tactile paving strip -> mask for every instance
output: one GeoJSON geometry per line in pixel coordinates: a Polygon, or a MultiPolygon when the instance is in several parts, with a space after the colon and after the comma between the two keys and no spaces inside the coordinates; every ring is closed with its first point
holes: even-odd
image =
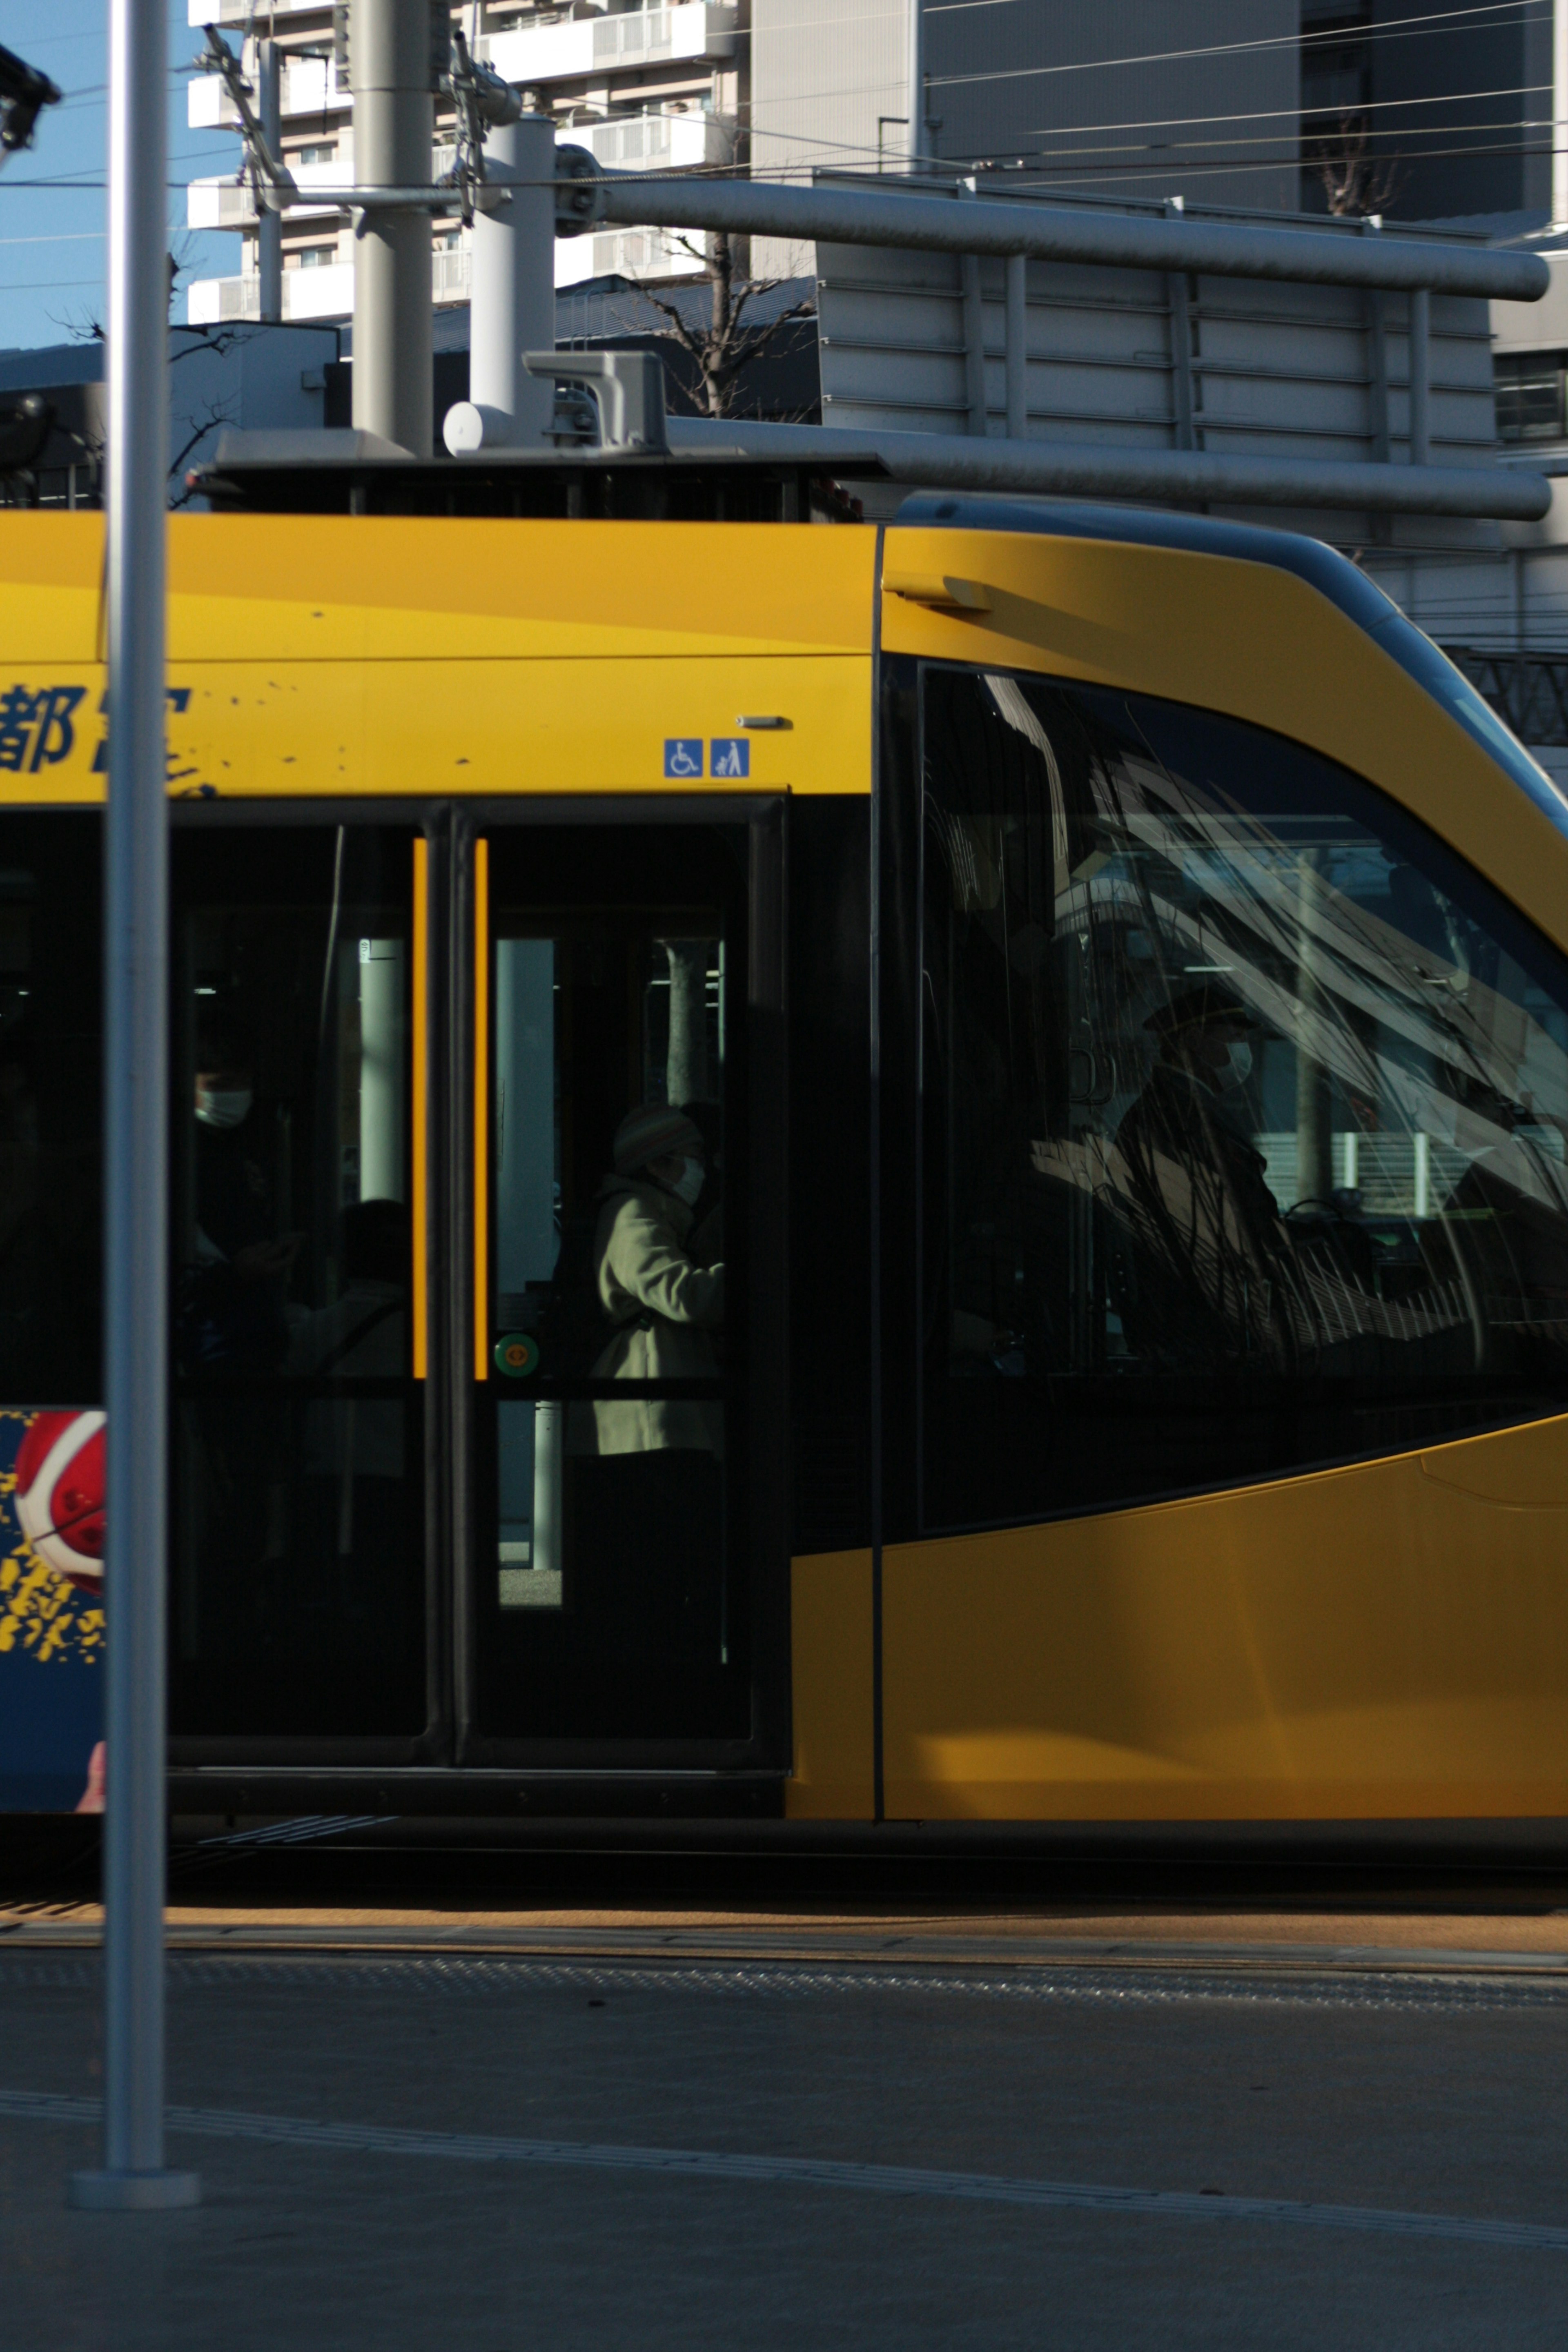
{"type": "MultiPolygon", "coordinates": [[[[1283,2005],[1333,2010],[1450,2013],[1568,2007],[1568,1978],[1442,1975],[1233,1966],[1162,1969],[1143,1965],[993,1969],[708,1961],[636,1962],[415,1953],[375,1957],[226,1952],[171,1955],[166,1965],[171,1989],[264,1985],[305,1990],[443,1992],[468,1997],[540,1990],[757,1997],[793,2000],[865,1994],[1127,2008],[1202,2003],[1283,2005]]],[[[94,1989],[101,1977],[98,1955],[0,1955],[0,1985],[94,1989]]]]}

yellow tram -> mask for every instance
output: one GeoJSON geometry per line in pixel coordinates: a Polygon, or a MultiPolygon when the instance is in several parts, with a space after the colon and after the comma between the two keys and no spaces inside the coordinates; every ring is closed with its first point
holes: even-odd
{"type": "MultiPolygon", "coordinates": [[[[645,495],[659,460],[217,480],[214,512],[172,519],[169,681],[174,1043],[171,1759],[175,1805],[196,1812],[321,1809],[1077,1824],[1494,1822],[1568,1815],[1568,806],[1457,672],[1350,564],[1310,541],[1196,519],[1010,501],[912,499],[886,527],[811,514],[812,488],[736,467],[645,495]]],[[[104,724],[99,520],[12,513],[0,538],[0,1398],[18,1448],[0,1614],[0,1698],[44,1753],[50,1690],[88,1690],[100,1642],[85,1465],[98,1423],[99,837],[104,724]]],[[[4,1756],[0,1801],[67,1802],[70,1769],[4,1756]]]]}

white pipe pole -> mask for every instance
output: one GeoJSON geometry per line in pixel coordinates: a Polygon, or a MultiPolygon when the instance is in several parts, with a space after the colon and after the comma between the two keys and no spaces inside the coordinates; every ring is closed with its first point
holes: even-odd
{"type": "Polygon", "coordinates": [[[527,114],[516,122],[492,127],[485,139],[487,182],[514,187],[509,203],[476,215],[472,230],[469,400],[448,410],[443,427],[447,446],[454,455],[492,446],[543,448],[553,415],[553,382],[526,373],[521,354],[552,348],[555,341],[554,272],[554,128],[545,117],[527,114]]]}
{"type": "Polygon", "coordinates": [[[907,0],[908,154],[910,171],[920,170],[926,148],[926,99],[922,0],[907,0]]]}
{"type": "Polygon", "coordinates": [[[107,1731],[104,2168],[72,2176],[71,2203],[105,2210],[155,2210],[194,2204],[200,2195],[197,2176],[163,2168],[163,1975],[167,1349],[167,824],[165,797],[164,548],[168,452],[165,72],[165,0],[111,0],[109,90],[107,654],[110,722],[105,857],[105,1400],[108,1416],[107,1731]]]}

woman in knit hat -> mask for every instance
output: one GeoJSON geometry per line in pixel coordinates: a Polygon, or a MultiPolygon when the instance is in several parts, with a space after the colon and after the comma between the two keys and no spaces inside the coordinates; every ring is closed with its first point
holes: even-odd
{"type": "MultiPolygon", "coordinates": [[[[683,1111],[664,1104],[648,1102],[624,1118],[613,1140],[614,1172],[605,1180],[594,1253],[598,1299],[616,1334],[593,1368],[594,1378],[647,1381],[714,1380],[719,1370],[710,1334],[723,1325],[724,1265],[699,1264],[689,1251],[695,1210],[707,1169],[701,1131],[683,1111]]],[[[596,1400],[594,1404],[595,1451],[603,1455],[691,1449],[715,1457],[723,1450],[719,1409],[706,1401],[638,1396],[621,1401],[596,1400]]]]}

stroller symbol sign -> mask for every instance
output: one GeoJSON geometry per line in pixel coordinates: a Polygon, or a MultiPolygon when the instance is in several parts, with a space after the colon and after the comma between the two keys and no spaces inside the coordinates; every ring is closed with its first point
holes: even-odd
{"type": "Polygon", "coordinates": [[[713,739],[710,747],[710,772],[713,778],[744,779],[749,777],[750,742],[744,738],[713,739]]]}
{"type": "Polygon", "coordinates": [[[664,749],[664,774],[666,778],[690,779],[702,777],[704,771],[703,739],[665,739],[664,749]]]}

